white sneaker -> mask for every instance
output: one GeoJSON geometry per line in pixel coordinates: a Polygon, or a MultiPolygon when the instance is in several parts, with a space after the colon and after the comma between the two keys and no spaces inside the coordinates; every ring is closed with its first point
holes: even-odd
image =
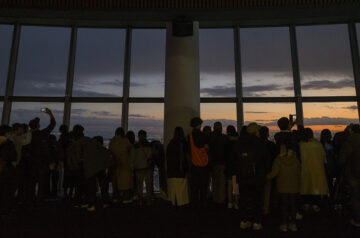
{"type": "Polygon", "coordinates": [[[303,219],[303,215],[299,213],[296,213],[296,215],[295,219],[298,220],[302,220],[303,219]]]}
{"type": "Polygon", "coordinates": [[[351,219],[350,222],[350,224],[354,226],[359,228],[360,226],[360,222],[356,222],[355,220],[351,219]]]}
{"type": "Polygon", "coordinates": [[[228,209],[232,209],[233,207],[233,205],[230,201],[228,204],[228,209]]]}
{"type": "Polygon", "coordinates": [[[88,208],[89,206],[89,204],[83,204],[79,206],[82,208],[88,208]]]}
{"type": "Polygon", "coordinates": [[[279,225],[281,226],[279,227],[282,232],[287,232],[287,225],[285,224],[281,224],[283,225],[279,225]]]}
{"type": "Polygon", "coordinates": [[[88,207],[87,210],[89,212],[91,212],[95,211],[95,206],[90,206],[92,207],[88,207]]]}
{"type": "Polygon", "coordinates": [[[320,207],[317,205],[313,205],[312,208],[315,213],[321,212],[320,211],[320,207]]]}
{"type": "Polygon", "coordinates": [[[253,230],[257,231],[262,229],[262,224],[260,223],[253,223],[253,230]]]}
{"type": "Polygon", "coordinates": [[[299,229],[297,229],[297,225],[295,223],[291,223],[290,225],[289,223],[288,229],[293,232],[295,232],[299,229]]]}
{"type": "Polygon", "coordinates": [[[240,228],[242,229],[246,229],[251,227],[252,226],[251,222],[247,221],[241,221],[240,224],[240,228]]]}
{"type": "Polygon", "coordinates": [[[121,203],[125,204],[132,203],[134,201],[130,199],[131,200],[123,200],[123,202],[121,203]]]}
{"type": "Polygon", "coordinates": [[[104,203],[103,208],[107,208],[111,206],[109,204],[105,204],[104,203]]]}

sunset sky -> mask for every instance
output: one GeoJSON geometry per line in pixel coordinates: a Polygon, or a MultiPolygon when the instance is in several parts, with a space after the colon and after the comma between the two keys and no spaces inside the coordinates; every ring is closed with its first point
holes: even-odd
{"type": "MultiPolygon", "coordinates": [[[[347,26],[341,25],[302,26],[296,27],[302,90],[302,96],[355,96],[355,91],[347,26]]],[[[14,96],[64,96],[65,92],[71,28],[22,26],[21,36],[15,83],[14,96]]],[[[270,28],[241,28],[240,33],[243,92],[244,97],[294,97],[289,35],[289,30],[285,27],[270,28]]],[[[78,30],[73,96],[86,97],[113,97],[122,96],[123,90],[122,84],[123,80],[125,41],[125,29],[95,29],[87,28],[78,30]]],[[[202,97],[235,97],[235,71],[233,33],[233,29],[200,29],[200,84],[202,97]]],[[[165,29],[134,29],[132,39],[132,48],[130,90],[130,97],[164,97],[165,60],[165,29]]],[[[121,103],[73,103],[71,113],[71,125],[83,124],[87,133],[92,136],[100,134],[109,137],[113,135],[115,128],[121,125],[121,103]]],[[[303,103],[304,120],[305,125],[317,130],[328,128],[334,131],[343,130],[348,123],[358,123],[357,102],[346,103],[303,103]]],[[[152,138],[162,138],[164,105],[160,103],[134,103],[129,105],[129,130],[146,129],[152,138]]],[[[276,121],[280,117],[295,113],[295,103],[244,103],[244,123],[255,121],[276,131],[276,121]]],[[[27,122],[35,116],[41,116],[41,123],[44,127],[48,119],[38,111],[42,106],[52,108],[60,126],[63,115],[63,103],[24,103],[16,102],[12,106],[11,122],[27,122]]],[[[232,103],[201,104],[201,116],[205,121],[204,125],[212,125],[214,121],[221,120],[225,126],[231,124],[236,126],[236,105],[232,103]]],[[[4,95],[12,32],[12,26],[0,25],[0,94],[4,95]]],[[[360,24],[357,24],[358,37],[360,40],[360,24]]]]}

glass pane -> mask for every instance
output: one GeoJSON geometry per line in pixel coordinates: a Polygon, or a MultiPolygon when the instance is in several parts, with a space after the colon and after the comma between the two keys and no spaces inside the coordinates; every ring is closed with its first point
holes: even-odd
{"type": "Polygon", "coordinates": [[[233,29],[201,29],[199,32],[200,64],[200,83],[201,97],[236,97],[235,84],[234,48],[233,29]]]}
{"type": "Polygon", "coordinates": [[[270,133],[270,137],[273,137],[274,134],[279,131],[277,124],[277,120],[283,117],[289,117],[289,114],[296,114],[295,104],[291,103],[244,103],[244,120],[246,125],[252,122],[255,122],[262,126],[268,126],[270,133]]]}
{"type": "Polygon", "coordinates": [[[1,51],[0,58],[0,95],[4,95],[5,93],[7,77],[9,62],[12,43],[13,26],[7,25],[0,25],[0,53],[1,51]]]}
{"type": "Polygon", "coordinates": [[[78,32],[74,84],[73,96],[82,97],[113,97],[122,96],[123,90],[123,73],[124,67],[125,39],[126,31],[122,29],[79,29],[78,32]]]}
{"type": "Polygon", "coordinates": [[[157,29],[133,30],[132,35],[131,65],[130,94],[131,97],[164,97],[165,72],[165,48],[166,34],[165,30],[157,29]]]}
{"type": "Polygon", "coordinates": [[[297,27],[297,37],[299,60],[300,71],[302,91],[302,96],[351,96],[355,95],[355,91],[352,64],[350,47],[348,35],[347,25],[327,25],[325,26],[311,26],[297,27]]]}
{"type": "Polygon", "coordinates": [[[50,120],[48,115],[40,111],[41,108],[47,108],[51,109],[55,118],[56,122],[56,126],[52,133],[53,134],[58,135],[60,134],[58,128],[62,125],[63,121],[63,117],[64,103],[55,103],[33,102],[13,102],[12,107],[10,120],[10,124],[17,123],[24,123],[28,124],[30,120],[35,119],[33,118],[40,117],[40,129],[42,129],[49,125],[50,120]]]}
{"type": "Polygon", "coordinates": [[[129,105],[129,113],[128,130],[132,130],[136,134],[136,138],[139,130],[143,130],[147,131],[147,136],[150,141],[154,139],[159,140],[163,142],[164,113],[164,104],[160,103],[133,103],[129,105]]]}
{"type": "Polygon", "coordinates": [[[243,93],[245,97],[271,97],[294,96],[291,57],[291,51],[289,33],[289,29],[286,27],[276,27],[272,28],[248,28],[240,29],[241,57],[243,85],[243,93]]]}
{"type": "Polygon", "coordinates": [[[339,131],[343,131],[348,124],[353,123],[359,123],[358,116],[357,106],[356,102],[332,102],[330,103],[303,103],[304,125],[313,129],[314,131],[314,135],[319,139],[321,130],[325,129],[329,129],[334,133],[339,131]]]}
{"type": "Polygon", "coordinates": [[[223,132],[225,133],[225,130],[228,125],[232,125],[236,127],[237,127],[236,104],[234,103],[201,103],[200,105],[201,119],[204,121],[202,126],[209,126],[213,127],[213,125],[216,121],[220,121],[222,123],[224,130],[223,132]]]}
{"type": "Polygon", "coordinates": [[[121,122],[122,104],[118,103],[72,103],[71,110],[71,117],[70,124],[71,130],[74,125],[79,124],[83,126],[85,130],[85,135],[90,137],[99,136],[99,135],[104,137],[104,144],[107,145],[110,139],[114,136],[116,128],[121,126],[121,122]]]}
{"type": "Polygon", "coordinates": [[[70,28],[52,27],[23,26],[21,32],[20,46],[17,66],[14,95],[19,96],[65,96],[65,91],[68,65],[70,38],[71,32],[70,28]]]}

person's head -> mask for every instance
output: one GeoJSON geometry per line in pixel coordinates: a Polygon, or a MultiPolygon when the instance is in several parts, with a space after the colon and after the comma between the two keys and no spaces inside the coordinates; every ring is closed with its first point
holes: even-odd
{"type": "Polygon", "coordinates": [[[101,136],[96,136],[92,138],[96,140],[102,145],[104,144],[104,142],[103,137],[101,136]]]}
{"type": "Polygon", "coordinates": [[[192,118],[190,122],[190,126],[195,129],[200,129],[203,122],[201,119],[202,118],[197,117],[193,117],[195,118],[192,118]]]}
{"type": "Polygon", "coordinates": [[[226,134],[229,136],[233,137],[237,137],[237,133],[235,127],[231,125],[227,126],[226,130],[226,134]]]}
{"type": "Polygon", "coordinates": [[[60,133],[63,134],[69,133],[68,132],[69,129],[67,125],[64,124],[60,126],[59,129],[60,133]]]}
{"type": "Polygon", "coordinates": [[[260,137],[261,138],[264,140],[267,140],[269,136],[269,128],[265,126],[261,126],[259,131],[260,137]]]}
{"type": "Polygon", "coordinates": [[[352,123],[348,125],[347,125],[344,131],[347,133],[351,133],[352,131],[353,124],[352,123]]]}
{"type": "Polygon", "coordinates": [[[259,131],[260,127],[257,123],[253,122],[251,123],[247,126],[247,132],[250,136],[251,135],[259,136],[259,131]]]}
{"type": "Polygon", "coordinates": [[[12,130],[10,126],[6,125],[1,125],[0,128],[0,136],[8,137],[10,134],[12,130]]]}
{"type": "Polygon", "coordinates": [[[125,133],[122,127],[118,127],[115,132],[115,136],[119,136],[124,137],[125,135],[125,133]]]}
{"type": "Polygon", "coordinates": [[[204,126],[202,131],[205,135],[210,136],[211,134],[211,127],[209,126],[204,126]]]}
{"type": "Polygon", "coordinates": [[[13,133],[14,131],[15,135],[19,136],[23,134],[24,134],[24,129],[22,125],[23,124],[15,123],[12,125],[13,133]]]}
{"type": "Polygon", "coordinates": [[[277,124],[280,130],[288,130],[289,128],[290,121],[289,120],[287,117],[284,117],[280,118],[277,122],[277,124]]]}
{"type": "Polygon", "coordinates": [[[353,133],[360,134],[360,125],[358,124],[354,124],[351,129],[353,133]]]}
{"type": "Polygon", "coordinates": [[[147,132],[144,130],[140,130],[138,133],[138,137],[139,141],[146,140],[147,138],[147,132]]]}
{"type": "Polygon", "coordinates": [[[213,126],[214,132],[216,132],[221,133],[222,131],[222,123],[218,121],[216,122],[215,122],[213,126]]]}
{"type": "Polygon", "coordinates": [[[184,139],[185,137],[184,132],[182,127],[176,127],[174,131],[174,140],[179,141],[184,139]]]}
{"type": "Polygon", "coordinates": [[[37,117],[35,118],[31,120],[30,119],[29,126],[31,130],[36,130],[40,128],[40,118],[37,117]]]}
{"type": "Polygon", "coordinates": [[[307,140],[313,139],[314,137],[314,136],[313,132],[311,128],[305,128],[305,136],[307,140]]]}
{"type": "Polygon", "coordinates": [[[131,144],[134,144],[135,142],[135,133],[134,132],[130,130],[130,132],[129,130],[126,134],[126,136],[131,144]]]}
{"type": "Polygon", "coordinates": [[[324,129],[321,131],[320,140],[323,143],[329,143],[331,141],[332,135],[330,130],[328,129],[324,129]]]}
{"type": "Polygon", "coordinates": [[[74,138],[79,138],[84,136],[84,127],[80,125],[75,125],[73,128],[73,134],[74,138]]]}
{"type": "Polygon", "coordinates": [[[245,125],[243,125],[240,130],[240,137],[243,137],[248,135],[247,128],[247,126],[245,125]]]}

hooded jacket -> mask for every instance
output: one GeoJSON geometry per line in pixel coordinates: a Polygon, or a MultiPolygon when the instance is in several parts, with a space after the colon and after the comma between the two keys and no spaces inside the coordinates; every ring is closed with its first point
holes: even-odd
{"type": "Polygon", "coordinates": [[[280,154],[275,158],[271,172],[267,176],[268,180],[277,177],[277,189],[279,193],[289,193],[294,194],[299,193],[300,189],[300,180],[301,166],[296,154],[293,150],[287,150],[289,151],[280,154]]]}

